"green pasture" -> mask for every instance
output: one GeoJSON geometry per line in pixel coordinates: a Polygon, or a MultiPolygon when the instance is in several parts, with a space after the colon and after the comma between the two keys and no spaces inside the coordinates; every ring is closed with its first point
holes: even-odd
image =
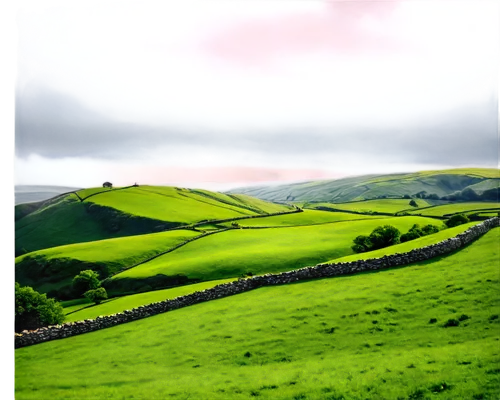
{"type": "Polygon", "coordinates": [[[400,268],[258,289],[254,291],[181,309],[108,329],[15,350],[15,399],[167,399],[356,399],[497,399],[500,391],[500,291],[498,270],[500,229],[496,228],[464,249],[450,255],[400,268]],[[457,320],[458,326],[446,326],[449,319],[457,320]]]}
{"type": "Polygon", "coordinates": [[[427,216],[444,216],[459,213],[468,213],[469,211],[484,210],[496,210],[500,211],[500,202],[463,202],[459,203],[441,205],[432,207],[422,210],[408,211],[413,214],[417,213],[427,216]]]}
{"type": "Polygon", "coordinates": [[[376,258],[380,258],[386,255],[391,255],[399,253],[405,253],[415,249],[439,243],[440,242],[453,237],[473,226],[479,223],[477,222],[471,222],[451,228],[446,228],[440,223],[435,223],[435,225],[443,229],[439,232],[402,243],[391,246],[385,248],[362,253],[353,254],[348,256],[330,260],[330,262],[347,262],[366,259],[376,258]]]}
{"type": "Polygon", "coordinates": [[[56,202],[48,206],[41,208],[36,211],[25,216],[16,222],[15,231],[15,248],[16,254],[22,254],[37,250],[66,244],[92,241],[119,236],[125,236],[134,232],[127,230],[111,233],[105,230],[99,220],[90,217],[86,211],[85,205],[76,199],[76,196],[71,194],[61,198],[56,202]]]}
{"type": "MultiPolygon", "coordinates": [[[[326,207],[349,211],[361,212],[366,213],[373,212],[392,213],[394,214],[401,211],[415,208],[410,205],[410,199],[378,199],[374,200],[370,200],[346,203],[314,203],[309,205],[310,208],[322,207],[326,207]]],[[[430,204],[426,201],[422,199],[411,199],[416,201],[418,208],[424,207],[428,207],[430,204]]]]}
{"type": "Polygon", "coordinates": [[[140,186],[117,191],[111,191],[91,197],[88,201],[97,204],[113,208],[129,214],[171,222],[193,223],[203,220],[224,219],[256,214],[256,212],[234,205],[227,204],[199,194],[193,193],[187,189],[180,189],[168,187],[140,186]]]}
{"type": "MultiPolygon", "coordinates": [[[[376,217],[338,212],[332,212],[306,209],[303,212],[290,214],[280,215],[258,218],[253,218],[236,221],[241,227],[270,227],[291,226],[314,225],[336,222],[355,220],[365,219],[369,218],[372,219],[376,217]]],[[[225,223],[226,226],[231,226],[231,223],[225,223]]]]}
{"type": "Polygon", "coordinates": [[[76,269],[72,267],[72,263],[65,262],[68,259],[92,263],[106,264],[111,274],[154,256],[175,246],[193,237],[200,235],[200,233],[188,230],[175,230],[160,233],[132,236],[60,246],[33,252],[16,258],[16,278],[21,284],[24,280],[24,261],[28,257],[42,257],[47,261],[53,264],[51,274],[56,276],[60,279],[72,278],[79,273],[78,264],[74,263],[76,269]]]}
{"type": "MultiPolygon", "coordinates": [[[[101,304],[89,307],[90,303],[87,299],[72,300],[63,303],[66,315],[71,312],[82,309],[82,311],[68,317],[68,321],[72,321],[120,312],[124,310],[168,298],[172,298],[181,295],[204,289],[230,280],[218,280],[182,286],[177,288],[158,290],[145,293],[137,294],[111,299],[101,304]]],[[[363,259],[378,258],[387,255],[405,252],[433,244],[457,235],[477,223],[469,223],[452,228],[408,242],[392,246],[388,248],[353,255],[331,260],[331,262],[345,262],[363,259]]]]}
{"type": "Polygon", "coordinates": [[[250,272],[256,274],[289,270],[315,264],[336,258],[352,254],[351,246],[354,238],[362,234],[368,235],[377,226],[388,224],[394,225],[402,231],[406,231],[414,224],[424,225],[437,222],[433,219],[409,216],[405,217],[377,218],[309,226],[271,228],[267,229],[235,229],[208,236],[192,242],[172,252],[113,276],[112,280],[118,280],[122,278],[144,278],[158,274],[172,275],[183,274],[192,279],[212,280],[239,276],[250,272]]]}
{"type": "Polygon", "coordinates": [[[104,301],[98,305],[93,304],[87,299],[80,299],[63,302],[64,310],[66,317],[65,322],[69,322],[88,319],[92,319],[98,316],[111,315],[129,309],[189,294],[197,291],[201,291],[217,285],[229,282],[235,279],[227,279],[221,280],[211,281],[188,285],[168,289],[158,290],[120,297],[112,298],[104,301]]]}

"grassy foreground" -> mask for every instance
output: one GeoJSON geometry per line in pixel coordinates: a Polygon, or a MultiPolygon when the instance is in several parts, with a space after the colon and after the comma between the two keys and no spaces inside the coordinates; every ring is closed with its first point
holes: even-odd
{"type": "Polygon", "coordinates": [[[105,330],[16,350],[16,399],[105,399],[163,399],[167,398],[220,399],[496,399],[500,390],[500,297],[498,267],[500,252],[500,228],[496,228],[469,246],[454,254],[403,268],[259,289],[255,291],[186,308],[105,330]],[[445,327],[449,318],[458,321],[458,326],[445,327]]]}

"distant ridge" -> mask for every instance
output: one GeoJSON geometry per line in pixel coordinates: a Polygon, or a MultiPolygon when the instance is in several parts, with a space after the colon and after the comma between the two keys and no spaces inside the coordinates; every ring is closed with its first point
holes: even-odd
{"type": "Polygon", "coordinates": [[[51,198],[60,194],[78,190],[81,188],[60,186],[42,185],[15,185],[15,204],[21,204],[42,201],[47,200],[51,198]]]}
{"type": "Polygon", "coordinates": [[[383,175],[367,175],[343,178],[334,180],[321,180],[269,186],[247,187],[232,189],[226,193],[244,194],[268,201],[281,202],[289,201],[302,202],[346,202],[379,198],[384,196],[391,198],[400,198],[405,195],[414,195],[420,192],[426,192],[427,195],[434,194],[440,197],[463,191],[469,188],[479,195],[486,190],[494,190],[500,186],[500,170],[492,168],[463,168],[433,171],[424,171],[412,173],[399,173],[383,175]]]}

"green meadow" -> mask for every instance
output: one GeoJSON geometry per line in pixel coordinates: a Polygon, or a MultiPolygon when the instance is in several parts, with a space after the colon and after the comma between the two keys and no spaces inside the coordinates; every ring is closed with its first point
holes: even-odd
{"type": "Polygon", "coordinates": [[[464,202],[462,203],[458,203],[443,205],[436,206],[428,208],[421,210],[409,211],[410,213],[417,214],[421,214],[427,216],[445,216],[460,213],[469,213],[477,211],[486,210],[493,210],[500,213],[500,203],[496,202],[464,202]]]}
{"type": "MultiPolygon", "coordinates": [[[[411,200],[409,199],[379,199],[375,200],[369,200],[346,203],[312,203],[307,206],[315,208],[320,207],[327,207],[342,210],[371,213],[369,212],[375,212],[390,213],[394,214],[404,210],[416,209],[409,204],[411,200]]],[[[431,205],[428,202],[422,199],[413,199],[417,204],[418,208],[427,207],[431,205]]]]}
{"type": "Polygon", "coordinates": [[[500,228],[495,228],[472,244],[452,254],[406,267],[259,289],[250,292],[181,309],[108,329],[16,350],[16,399],[163,399],[167,398],[196,399],[496,399],[500,390],[500,288],[499,284],[500,228]],[[456,326],[449,326],[449,319],[457,320],[456,326]]]}
{"type": "MultiPolygon", "coordinates": [[[[367,216],[338,212],[332,212],[306,209],[299,213],[281,215],[258,218],[254,218],[237,221],[238,225],[244,227],[277,227],[292,226],[315,225],[335,222],[365,219],[367,219],[367,216]]],[[[226,226],[231,226],[231,223],[225,223],[226,226]]]]}
{"type": "MultiPolygon", "coordinates": [[[[158,290],[145,293],[131,295],[113,298],[105,301],[99,305],[92,305],[87,299],[81,299],[63,302],[68,321],[74,321],[89,318],[94,318],[100,315],[107,315],[124,311],[124,310],[190,293],[217,285],[232,280],[228,279],[226,280],[218,280],[192,284],[170,289],[158,290]]],[[[338,258],[330,261],[333,262],[345,262],[363,259],[379,258],[387,255],[405,252],[409,251],[413,249],[431,245],[455,236],[464,231],[476,223],[469,223],[441,231],[437,233],[416,239],[416,240],[396,245],[383,249],[338,258]]]]}
{"type": "Polygon", "coordinates": [[[62,303],[66,317],[65,322],[70,322],[94,318],[101,316],[114,314],[129,309],[185,295],[210,288],[214,286],[232,281],[233,279],[226,279],[181,286],[173,288],[153,291],[108,299],[97,305],[92,303],[87,299],[80,299],[67,301],[62,303]]]}
{"type": "MultiPolygon", "coordinates": [[[[338,400],[497,399],[500,391],[500,228],[496,228],[464,248],[442,257],[391,269],[264,288],[203,303],[99,331],[15,350],[15,399],[313,399],[338,400]]],[[[62,302],[67,323],[107,315],[210,288],[246,276],[286,271],[327,262],[345,262],[407,252],[456,236],[478,222],[445,229],[444,218],[457,212],[484,217],[498,216],[500,202],[450,202],[416,199],[418,207],[413,207],[401,196],[425,190],[440,196],[469,188],[479,192],[497,188],[498,170],[462,169],[378,176],[353,177],[334,181],[317,181],[231,193],[173,187],[147,186],[83,189],[74,194],[16,207],[16,281],[69,300],[62,302]],[[379,225],[393,225],[405,234],[414,224],[439,226],[440,232],[378,250],[356,254],[351,248],[355,236],[368,235],[379,225]],[[72,278],[83,269],[98,270],[110,297],[97,305],[71,292],[72,278]],[[296,210],[296,205],[304,208],[302,212],[272,215],[296,210]],[[315,207],[326,207],[340,211],[323,211],[315,207]]]]}
{"type": "Polygon", "coordinates": [[[408,216],[404,217],[376,218],[308,226],[297,226],[262,229],[236,229],[218,233],[189,243],[172,252],[118,274],[111,278],[115,281],[124,278],[144,278],[158,274],[172,275],[183,274],[192,279],[211,280],[240,276],[248,273],[259,274],[289,270],[315,264],[336,258],[352,254],[352,242],[355,237],[362,234],[368,235],[377,226],[388,224],[393,225],[402,231],[407,231],[414,224],[426,225],[437,221],[429,218],[408,216]]]}

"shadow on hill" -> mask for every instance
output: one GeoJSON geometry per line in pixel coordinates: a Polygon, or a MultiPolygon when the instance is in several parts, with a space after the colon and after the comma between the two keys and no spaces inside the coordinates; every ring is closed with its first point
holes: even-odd
{"type": "Polygon", "coordinates": [[[116,209],[88,202],[79,202],[73,195],[69,195],[64,198],[36,204],[16,206],[16,224],[15,257],[31,252],[57,246],[120,237],[153,233],[181,227],[183,223],[172,221],[165,221],[127,214],[116,209]]]}
{"type": "Polygon", "coordinates": [[[197,283],[201,281],[200,279],[190,279],[186,276],[181,274],[170,276],[162,274],[159,274],[144,278],[131,278],[107,279],[102,282],[102,285],[106,290],[110,296],[118,296],[146,292],[154,290],[165,289],[197,283]]]}
{"type": "Polygon", "coordinates": [[[65,315],[68,316],[77,312],[87,309],[95,307],[95,306],[111,302],[111,301],[116,300],[116,298],[113,298],[103,301],[99,304],[92,304],[82,305],[82,307],[70,312],[65,315]]]}

